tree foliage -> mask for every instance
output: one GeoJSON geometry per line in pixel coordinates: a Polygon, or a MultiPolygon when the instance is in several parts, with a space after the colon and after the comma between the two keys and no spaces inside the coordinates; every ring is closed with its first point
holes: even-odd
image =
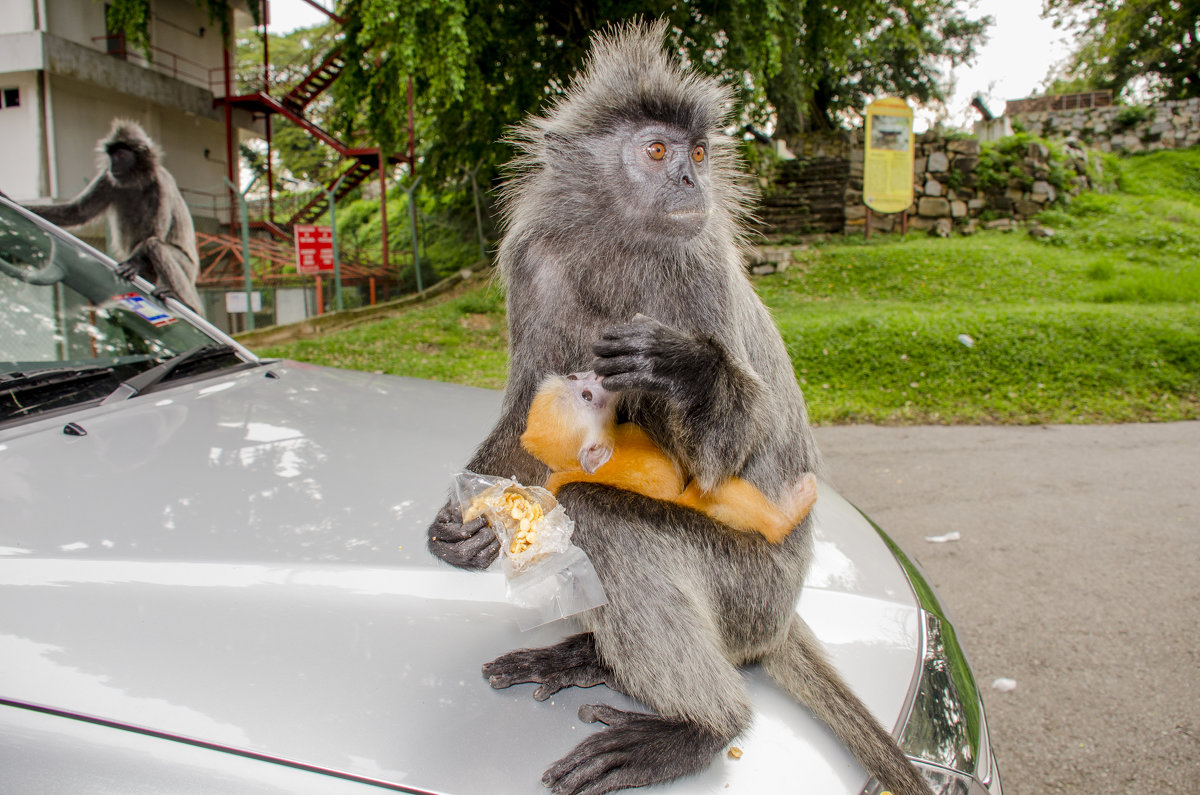
{"type": "MultiPolygon", "coordinates": [[[[665,17],[671,24],[674,47],[696,68],[724,80],[735,92],[741,122],[788,140],[808,130],[829,130],[844,125],[873,98],[890,93],[927,105],[943,102],[942,68],[969,61],[982,41],[989,19],[970,20],[955,0],[598,0],[550,0],[538,3],[498,3],[485,0],[343,0],[338,11],[344,20],[346,67],[332,89],[334,102],[325,119],[346,141],[364,134],[392,154],[403,152],[409,143],[407,87],[412,78],[417,144],[425,178],[442,184],[476,168],[485,179],[511,153],[496,144],[509,127],[562,92],[581,63],[592,32],[608,24],[639,18],[665,17]]],[[[109,20],[136,40],[145,42],[147,0],[112,0],[109,20]]],[[[214,18],[227,19],[231,0],[199,0],[214,18]]]]}
{"type": "Polygon", "coordinates": [[[348,0],[342,8],[351,63],[335,87],[343,128],[365,123],[385,148],[397,152],[407,144],[406,81],[413,76],[422,172],[441,182],[478,165],[487,174],[509,153],[495,145],[509,126],[562,92],[581,63],[591,32],[608,24],[640,17],[666,17],[672,25],[675,46],[696,68],[721,78],[734,89],[743,120],[786,138],[810,129],[828,129],[844,124],[846,112],[860,109],[875,95],[898,94],[923,103],[943,101],[939,68],[972,58],[989,20],[969,20],[952,0],[846,0],[836,5],[798,0],[599,0],[595,2],[495,3],[478,0],[422,0],[400,7],[386,0],[348,0]]]}
{"type": "Polygon", "coordinates": [[[1116,95],[1129,94],[1130,89],[1144,90],[1150,98],[1177,99],[1200,97],[1200,0],[1046,0],[1046,16],[1054,20],[1056,26],[1072,30],[1079,35],[1080,44],[1068,60],[1062,83],[1069,85],[1111,89],[1116,95]]]}

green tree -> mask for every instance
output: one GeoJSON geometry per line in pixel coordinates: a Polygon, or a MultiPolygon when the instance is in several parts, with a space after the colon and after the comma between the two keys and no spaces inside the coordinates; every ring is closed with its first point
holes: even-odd
{"type": "Polygon", "coordinates": [[[776,135],[788,139],[809,130],[828,130],[844,126],[844,115],[858,113],[872,98],[895,94],[923,104],[937,104],[945,101],[942,68],[970,62],[984,40],[991,18],[968,19],[955,0],[861,0],[834,4],[818,2],[796,3],[788,10],[789,28],[798,32],[794,40],[783,39],[786,54],[781,72],[766,74],[766,95],[776,114],[776,135]]]}
{"type": "Polygon", "coordinates": [[[800,0],[665,0],[523,3],[496,3],[477,0],[420,0],[399,7],[388,0],[348,0],[343,8],[350,65],[335,88],[344,129],[364,121],[384,147],[395,152],[407,144],[406,82],[413,77],[424,172],[441,182],[481,163],[486,174],[508,154],[494,144],[509,126],[562,92],[582,60],[590,33],[606,24],[639,17],[665,17],[671,22],[676,46],[696,68],[721,77],[734,89],[745,123],[774,126],[777,136],[789,137],[810,129],[829,129],[843,123],[844,112],[861,108],[871,96],[893,92],[921,102],[941,102],[940,67],[971,59],[990,20],[969,20],[951,0],[847,0],[835,6],[800,0]]]}
{"type": "MultiPolygon", "coordinates": [[[[783,138],[842,125],[874,96],[895,93],[920,103],[942,102],[941,68],[970,60],[982,40],[989,19],[970,20],[955,0],[842,0],[836,4],[795,0],[554,0],[541,3],[497,3],[484,0],[344,0],[338,11],[345,20],[346,67],[333,88],[334,103],[327,120],[346,138],[362,131],[392,154],[404,151],[409,142],[407,86],[413,80],[416,134],[426,180],[444,185],[476,167],[488,177],[509,152],[495,145],[509,126],[562,92],[583,59],[590,33],[610,23],[642,17],[669,19],[676,48],[698,69],[722,78],[734,90],[742,122],[783,138]]],[[[147,0],[112,0],[111,18],[135,28],[147,0]]],[[[218,17],[230,0],[201,0],[218,17]]]]}
{"type": "Polygon", "coordinates": [[[1173,99],[1200,97],[1200,0],[1046,0],[1045,14],[1055,25],[1078,33],[1080,44],[1067,61],[1062,79],[1064,83],[1111,89],[1115,95],[1124,95],[1128,100],[1131,89],[1144,90],[1150,98],[1173,99]]]}

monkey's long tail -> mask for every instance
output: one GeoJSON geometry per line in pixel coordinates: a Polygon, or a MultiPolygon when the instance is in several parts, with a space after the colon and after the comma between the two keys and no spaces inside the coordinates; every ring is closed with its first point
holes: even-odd
{"type": "Polygon", "coordinates": [[[763,660],[763,667],[777,683],[826,723],[872,776],[895,795],[930,795],[930,788],[888,732],[882,728],[860,699],[851,691],[827,659],[821,646],[806,624],[797,617],[792,620],[784,645],[763,660]]]}

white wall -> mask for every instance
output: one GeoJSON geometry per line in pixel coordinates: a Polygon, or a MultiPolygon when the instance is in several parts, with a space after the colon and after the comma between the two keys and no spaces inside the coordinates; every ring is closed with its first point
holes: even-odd
{"type": "Polygon", "coordinates": [[[17,88],[20,92],[20,107],[0,108],[0,141],[3,141],[7,152],[0,167],[0,189],[14,198],[30,198],[38,196],[43,183],[44,154],[39,136],[39,103],[36,71],[0,74],[0,89],[17,88]]]}
{"type": "Polygon", "coordinates": [[[162,50],[154,52],[155,68],[161,71],[177,69],[177,78],[211,89],[218,88],[223,79],[223,50],[219,21],[210,24],[206,12],[193,0],[157,0],[152,3],[153,21],[151,28],[151,43],[162,50]],[[178,62],[172,60],[172,56],[178,57],[178,62]]]}
{"type": "Polygon", "coordinates": [[[6,0],[3,11],[0,15],[0,34],[30,31],[35,30],[36,8],[37,0],[6,0]]]}
{"type": "Polygon", "coordinates": [[[82,2],[78,0],[45,0],[46,15],[43,30],[51,34],[103,52],[106,48],[105,42],[101,40],[93,41],[93,37],[103,37],[106,33],[104,2],[89,0],[82,2]]]}
{"type": "MultiPolygon", "coordinates": [[[[152,52],[148,63],[140,50],[130,48],[127,60],[206,89],[216,80],[215,73],[223,64],[223,50],[219,23],[210,23],[206,12],[193,0],[154,0],[150,3],[151,21],[149,29],[152,52]]],[[[45,30],[49,33],[101,52],[107,51],[104,3],[94,0],[48,0],[45,30]]],[[[17,2],[36,2],[36,0],[17,0],[17,2]]]]}
{"type": "Polygon", "coordinates": [[[196,116],[190,116],[138,98],[108,91],[67,78],[51,76],[50,102],[54,121],[53,143],[59,176],[54,199],[63,201],[75,195],[97,171],[96,143],[108,134],[113,118],[129,118],[138,122],[163,150],[163,164],[174,176],[195,215],[212,215],[211,203],[205,200],[203,194],[222,195],[224,173],[224,127],[222,122],[196,116]]]}

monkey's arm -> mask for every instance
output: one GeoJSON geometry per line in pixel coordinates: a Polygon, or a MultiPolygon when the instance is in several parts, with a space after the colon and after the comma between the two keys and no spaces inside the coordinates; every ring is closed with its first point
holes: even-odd
{"type": "Polygon", "coordinates": [[[82,225],[106,210],[112,201],[116,189],[109,178],[106,171],[102,171],[81,193],[68,203],[55,205],[26,205],[26,208],[54,224],[61,226],[75,226],[82,225]]]}
{"type": "MultiPolygon", "coordinates": [[[[512,477],[524,485],[541,485],[545,480],[549,469],[525,450],[519,443],[534,386],[532,380],[526,389],[508,387],[501,418],[467,465],[467,469],[478,474],[512,477]]],[[[428,549],[438,558],[457,567],[479,570],[487,569],[499,554],[499,544],[494,531],[482,515],[464,525],[460,507],[450,500],[441,509],[428,529],[428,549]]],[[[510,380],[520,377],[515,373],[510,373],[510,380]]]]}
{"type": "Polygon", "coordinates": [[[768,397],[768,389],[755,371],[737,358],[718,339],[696,337],[667,326],[644,315],[637,315],[630,323],[608,329],[594,345],[593,370],[604,377],[603,386],[614,391],[637,390],[664,396],[669,408],[666,444],[673,446],[672,452],[684,462],[703,490],[710,490],[739,471],[769,433],[759,419],[772,413],[757,409],[768,397]]]}

